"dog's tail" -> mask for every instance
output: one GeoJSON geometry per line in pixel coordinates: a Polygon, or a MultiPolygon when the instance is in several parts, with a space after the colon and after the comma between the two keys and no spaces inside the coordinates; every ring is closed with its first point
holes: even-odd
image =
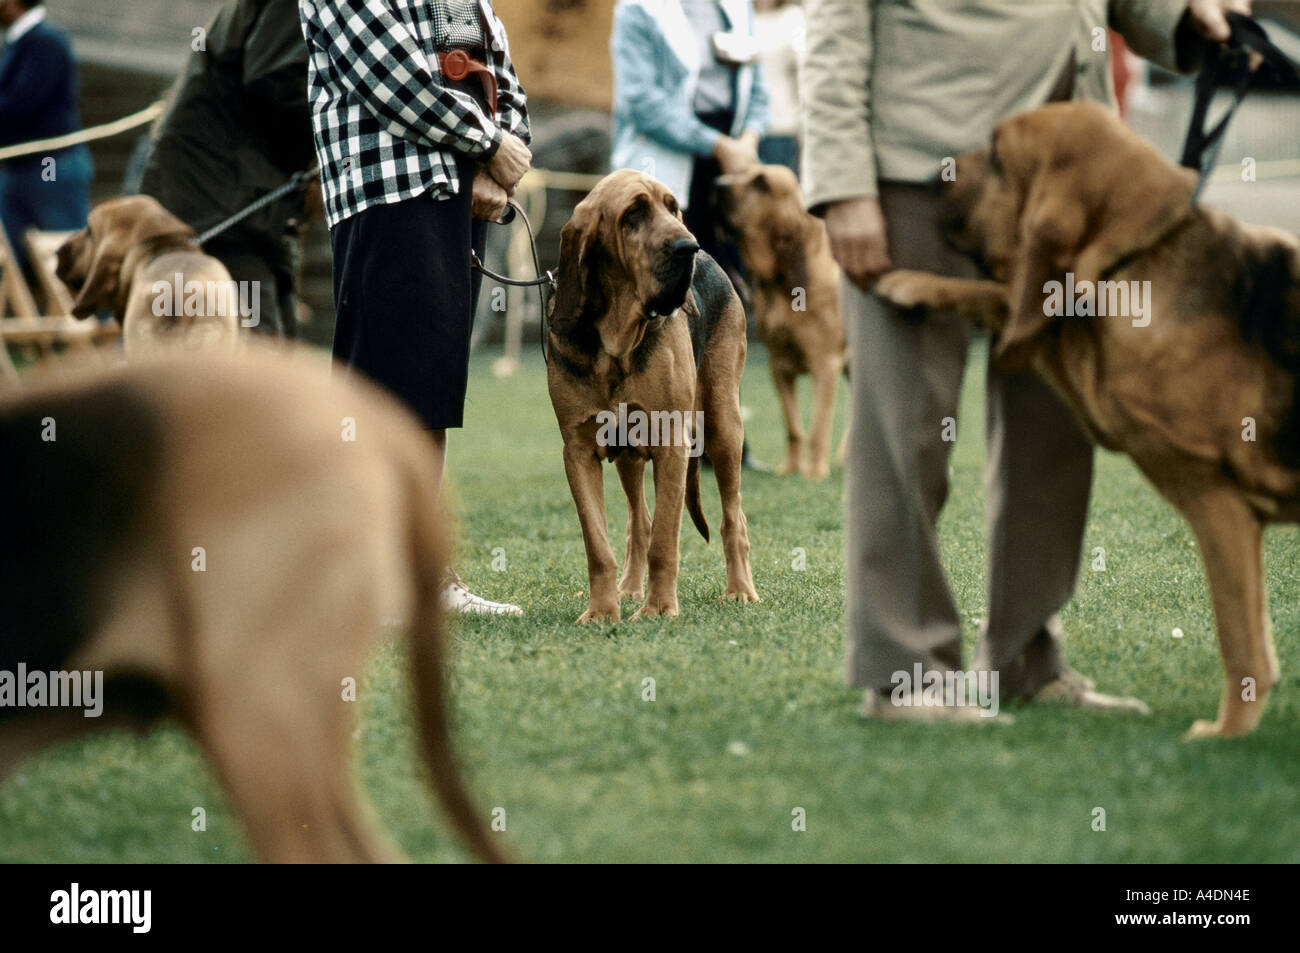
{"type": "Polygon", "coordinates": [[[710,530],[705,516],[701,506],[700,493],[700,456],[690,456],[688,463],[685,504],[694,524],[707,543],[710,539],[710,530]]]}
{"type": "Polygon", "coordinates": [[[441,592],[448,563],[438,504],[432,499],[427,465],[410,472],[412,561],[416,592],[409,630],[415,699],[423,752],[435,789],[452,824],[468,846],[483,862],[504,863],[509,861],[495,841],[462,784],[452,753],[446,702],[441,592]]]}

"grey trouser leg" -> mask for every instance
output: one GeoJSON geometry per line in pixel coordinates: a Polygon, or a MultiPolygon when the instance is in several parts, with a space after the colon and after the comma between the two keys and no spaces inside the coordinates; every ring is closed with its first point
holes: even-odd
{"type": "MultiPolygon", "coordinates": [[[[889,688],[892,674],[920,662],[926,669],[961,669],[961,620],[944,572],[935,522],[948,493],[947,468],[951,444],[943,440],[944,417],[955,418],[971,332],[968,321],[948,314],[906,315],[846,284],[845,303],[851,350],[852,420],[847,472],[846,671],[851,686],[889,688]]],[[[1092,450],[1059,400],[1029,374],[1007,378],[990,371],[988,409],[989,620],[982,635],[980,657],[999,667],[1003,694],[1032,691],[1060,670],[1059,633],[1053,614],[1069,599],[1077,572],[1091,476],[1092,450]]],[[[945,245],[938,228],[939,199],[923,186],[882,183],[881,195],[894,265],[960,276],[975,276],[974,264],[945,245]]]]}

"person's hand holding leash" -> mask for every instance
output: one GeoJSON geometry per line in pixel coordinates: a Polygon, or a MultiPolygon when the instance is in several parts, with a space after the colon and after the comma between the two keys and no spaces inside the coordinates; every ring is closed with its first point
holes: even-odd
{"type": "Polygon", "coordinates": [[[725,174],[733,174],[745,171],[758,163],[757,147],[758,135],[751,131],[747,131],[739,137],[734,139],[728,136],[720,136],[715,144],[713,154],[725,174]]]}
{"type": "Polygon", "coordinates": [[[1249,16],[1253,10],[1251,0],[1189,0],[1188,11],[1191,22],[1197,31],[1210,40],[1222,43],[1227,42],[1231,36],[1231,30],[1226,17],[1226,12],[1234,12],[1249,16]]]}
{"type": "Polygon", "coordinates": [[[517,184],[531,166],[532,153],[528,147],[520,138],[509,132],[503,131],[501,144],[485,167],[490,176],[505,190],[507,196],[512,195],[517,184]]]}
{"type": "Polygon", "coordinates": [[[824,217],[832,254],[850,279],[864,291],[868,291],[879,276],[893,267],[889,254],[885,220],[877,198],[862,197],[830,203],[826,208],[824,217]]]}
{"type": "Polygon", "coordinates": [[[509,195],[499,182],[494,179],[485,166],[480,166],[476,172],[472,187],[472,214],[474,218],[491,222],[499,222],[507,206],[509,195]]]}

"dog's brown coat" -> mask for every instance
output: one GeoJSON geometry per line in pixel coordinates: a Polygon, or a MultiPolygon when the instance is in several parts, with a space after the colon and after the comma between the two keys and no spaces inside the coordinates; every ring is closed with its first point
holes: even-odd
{"type": "Polygon", "coordinates": [[[686,445],[615,447],[599,445],[597,414],[625,405],[630,409],[704,414],[704,446],[713,465],[723,505],[722,534],[727,576],[726,599],[758,602],[751,575],[746,520],[741,507],[740,478],[743,433],[738,387],[746,354],[744,310],[729,283],[711,258],[691,251],[699,248],[683,224],[672,194],[660,182],[627,169],[607,175],[578,206],[563,231],[557,294],[551,305],[547,384],[562,436],[566,474],[577,508],[587,554],[590,604],[578,621],[620,620],[620,598],[645,598],[635,617],[679,614],[677,582],[682,504],[708,539],[699,499],[698,458],[689,457],[686,445]],[[601,462],[613,458],[627,499],[629,515],[626,558],[621,577],[607,535],[601,462]],[[652,520],[644,496],[645,461],[653,461],[656,505],[652,520]]]}
{"type": "Polygon", "coordinates": [[[138,195],[109,199],[94,206],[86,227],[72,236],[58,250],[57,276],[77,295],[73,307],[74,316],[86,317],[101,309],[112,312],[122,326],[124,351],[129,359],[159,348],[176,348],[232,351],[238,345],[240,322],[238,290],[224,265],[192,244],[195,232],[150,196],[138,195]],[[185,315],[180,302],[175,302],[171,314],[155,314],[156,282],[174,287],[179,274],[182,288],[189,283],[227,293],[227,306],[209,308],[206,292],[202,314],[185,315]]]}
{"type": "Polygon", "coordinates": [[[754,309],[760,338],[769,352],[769,369],[783,409],[787,439],[786,457],[777,474],[799,473],[816,479],[829,475],[831,431],[838,380],[847,368],[847,347],[841,300],[841,272],[831,254],[823,221],[805,212],[797,178],[791,170],[781,166],[759,166],[750,171],[722,176],[716,185],[720,226],[735,240],[754,292],[754,309]],[[796,391],[796,379],[803,374],[812,375],[813,405],[806,461],[802,460],[805,440],[796,391]],[[796,310],[796,294],[801,295],[802,310],[796,310]]]}
{"type": "Polygon", "coordinates": [[[0,403],[0,437],[7,463],[0,482],[6,504],[0,615],[0,669],[20,661],[60,670],[102,670],[106,679],[104,716],[85,719],[80,709],[45,709],[27,716],[0,710],[0,777],[29,751],[92,729],[139,725],[169,709],[175,712],[208,754],[260,858],[276,862],[354,862],[401,858],[369,820],[349,763],[355,704],[343,697],[345,677],[361,680],[384,613],[404,613],[408,621],[416,700],[425,754],[436,787],[456,827],[481,858],[498,861],[503,855],[461,786],[452,763],[444,706],[440,590],[447,559],[431,466],[435,449],[408,413],[374,387],[330,378],[325,362],[250,351],[237,359],[216,355],[130,365],[114,373],[41,383],[0,403]],[[43,421],[52,415],[57,429],[53,442],[42,442],[43,421]],[[195,572],[198,546],[206,564],[195,572]]]}
{"type": "Polygon", "coordinates": [[[1198,538],[1211,590],[1226,683],[1217,719],[1194,723],[1188,737],[1246,734],[1256,726],[1279,671],[1265,600],[1261,533],[1266,522],[1300,519],[1300,415],[1296,389],[1300,360],[1300,240],[1279,230],[1248,226],[1192,202],[1194,176],[1174,166],[1102,106],[1059,103],[1001,122],[990,148],[961,158],[951,188],[953,242],[982,259],[993,281],[967,281],[912,271],[895,271],[881,278],[876,292],[900,306],[954,309],[976,316],[999,332],[995,355],[1008,368],[1031,365],[1058,390],[1091,435],[1103,446],[1129,454],[1158,490],[1185,515],[1198,538]],[[1071,272],[1082,281],[1151,281],[1150,324],[1142,328],[1127,317],[1057,317],[1045,312],[1045,286],[1071,272]]]}

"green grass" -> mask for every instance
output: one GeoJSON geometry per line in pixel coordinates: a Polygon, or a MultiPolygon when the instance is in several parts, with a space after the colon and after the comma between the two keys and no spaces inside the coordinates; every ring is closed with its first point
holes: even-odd
{"type": "MultiPolygon", "coordinates": [[[[1021,709],[1011,727],[862,724],[841,675],[843,586],[840,471],[824,482],[746,476],[744,492],[760,606],[722,605],[723,555],[686,525],[682,534],[681,618],[579,628],[573,622],[586,605],[585,565],[578,525],[560,463],[561,445],[537,358],[512,380],[493,379],[487,356],[474,362],[467,429],[453,437],[450,465],[461,524],[459,570],[478,592],[524,605],[526,618],[464,620],[457,629],[453,683],[458,744],[472,788],[483,808],[505,807],[508,843],[518,858],[535,861],[1226,861],[1300,861],[1300,604],[1296,531],[1276,528],[1268,536],[1269,587],[1284,677],[1256,734],[1240,741],[1183,744],[1179,736],[1194,718],[1214,715],[1221,673],[1204,579],[1190,532],[1122,457],[1101,456],[1086,544],[1106,548],[1107,572],[1087,572],[1066,615],[1069,659],[1106,689],[1145,697],[1155,712],[1146,720],[1040,707],[1021,709]],[[790,829],[794,807],[807,811],[807,832],[790,829]],[[1106,832],[1091,830],[1093,808],[1106,809],[1106,832]],[[641,701],[644,678],[656,679],[656,701],[641,701]],[[792,570],[794,548],[807,550],[807,570],[792,570]],[[491,569],[495,548],[504,548],[506,571],[491,569]]],[[[178,728],[165,726],[142,740],[119,734],[61,747],[28,762],[0,790],[0,861],[247,861],[248,849],[198,749],[178,728]],[[193,806],[208,810],[207,833],[189,830],[193,806]]],[[[420,781],[406,699],[405,650],[398,644],[380,650],[362,688],[359,769],[385,827],[417,861],[463,859],[420,781]]],[[[983,348],[973,354],[943,531],[946,559],[966,623],[968,657],[983,608],[982,421],[983,348]]],[[[743,393],[753,449],[767,461],[779,461],[784,439],[761,348],[754,347],[743,393]]],[[[625,512],[611,467],[605,486],[615,550],[622,554],[625,512]]],[[[719,508],[711,477],[704,482],[705,509],[716,528],[719,508]]]]}

